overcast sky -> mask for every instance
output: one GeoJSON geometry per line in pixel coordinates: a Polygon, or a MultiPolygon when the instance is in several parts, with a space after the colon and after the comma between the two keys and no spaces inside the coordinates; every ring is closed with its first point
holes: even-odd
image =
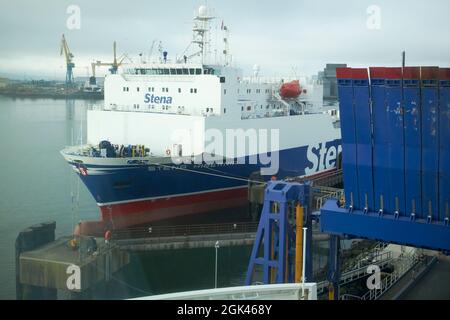
{"type": "MultiPolygon", "coordinates": [[[[357,66],[399,65],[401,61],[401,51],[406,49],[408,65],[429,65],[450,66],[450,0],[429,0],[425,1],[403,0],[287,0],[281,1],[263,0],[209,0],[208,5],[215,9],[217,27],[223,20],[231,32],[230,47],[235,62],[249,74],[254,64],[260,65],[262,75],[290,75],[295,69],[298,74],[314,74],[328,63],[337,62],[357,66]],[[366,11],[372,5],[378,6],[380,13],[379,30],[373,22],[374,15],[366,11]],[[368,18],[371,23],[372,29],[367,27],[368,18]]],[[[206,1],[184,0],[130,0],[126,1],[86,0],[71,1],[55,0],[2,0],[0,4],[0,75],[16,75],[21,78],[63,77],[65,73],[64,60],[59,54],[61,34],[65,33],[71,50],[75,56],[75,76],[87,76],[87,67],[93,59],[107,61],[112,59],[112,41],[117,40],[119,54],[126,53],[133,57],[142,52],[147,53],[153,40],[157,39],[169,53],[169,58],[182,53],[191,38],[191,25],[195,9],[206,1]],[[69,5],[78,5],[81,11],[81,29],[69,30],[65,24],[70,15],[66,11],[69,5]]]]}

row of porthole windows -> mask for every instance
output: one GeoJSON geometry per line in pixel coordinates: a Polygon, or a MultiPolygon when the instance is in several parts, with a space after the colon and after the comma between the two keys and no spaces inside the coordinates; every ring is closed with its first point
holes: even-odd
{"type": "MultiPolygon", "coordinates": [[[[172,108],[172,106],[168,105],[161,105],[161,109],[164,110],[168,110],[172,108]]],[[[148,105],[148,109],[155,109],[155,105],[148,105]]],[[[181,107],[179,106],[178,108],[180,109],[181,107]]]]}
{"type": "Polygon", "coordinates": [[[142,69],[136,68],[134,71],[135,74],[152,75],[193,75],[210,74],[214,75],[215,74],[215,70],[211,68],[200,69],[188,68],[176,68],[178,69],[173,68],[155,69],[157,68],[151,69],[142,69]]]}
{"type": "MultiPolygon", "coordinates": [[[[251,94],[252,93],[252,89],[247,89],[246,92],[247,94],[251,94]]],[[[270,89],[265,89],[264,92],[265,94],[269,94],[270,93],[270,89]]],[[[262,90],[260,89],[256,89],[256,93],[258,94],[262,93],[262,90]]],[[[238,93],[240,93],[240,91],[238,88],[238,93]]]]}
{"type": "MultiPolygon", "coordinates": [[[[162,110],[168,110],[172,107],[169,105],[162,105],[162,110]]],[[[133,108],[135,109],[139,109],[140,107],[140,105],[138,104],[133,104],[133,108]]],[[[155,105],[148,105],[148,108],[154,109],[155,105]]],[[[184,109],[184,107],[178,106],[178,109],[184,109]]],[[[211,110],[212,112],[212,109],[211,110]]]]}
{"type": "MultiPolygon", "coordinates": [[[[274,104],[273,103],[272,108],[274,108],[278,109],[282,106],[274,104]]],[[[252,106],[247,106],[246,109],[247,111],[251,111],[252,110],[252,106]]],[[[271,106],[270,105],[266,105],[266,109],[269,109],[271,106]]],[[[242,105],[241,110],[242,111],[244,111],[244,107],[242,105]]],[[[263,109],[263,105],[262,106],[261,104],[260,109],[263,109]]],[[[255,109],[256,111],[256,106],[255,109]]]]}
{"type": "MultiPolygon", "coordinates": [[[[169,88],[165,87],[163,87],[162,90],[163,93],[167,93],[169,92],[169,88]]],[[[148,92],[155,92],[155,88],[153,87],[148,87],[148,92]]],[[[190,93],[197,93],[197,88],[191,88],[190,91],[190,93]]],[[[123,87],[123,91],[125,92],[129,92],[129,87],[123,87]]],[[[181,88],[178,88],[178,93],[180,93],[182,92],[181,88]]],[[[140,91],[140,87],[138,87],[136,89],[138,93],[140,91]]]]}

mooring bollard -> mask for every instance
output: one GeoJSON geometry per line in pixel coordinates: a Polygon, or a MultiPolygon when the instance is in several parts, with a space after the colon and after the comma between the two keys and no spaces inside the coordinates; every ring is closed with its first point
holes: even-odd
{"type": "Polygon", "coordinates": [[[15,246],[16,277],[16,300],[26,300],[30,299],[33,300],[48,299],[48,300],[57,298],[57,290],[53,289],[45,288],[22,284],[20,280],[20,257],[21,253],[32,250],[55,240],[56,221],[51,221],[34,225],[20,232],[16,239],[15,246]]]}

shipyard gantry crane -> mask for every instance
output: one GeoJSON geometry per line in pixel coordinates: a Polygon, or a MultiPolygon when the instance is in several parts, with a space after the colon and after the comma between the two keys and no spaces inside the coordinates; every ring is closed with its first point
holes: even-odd
{"type": "Polygon", "coordinates": [[[117,74],[118,68],[120,67],[127,56],[128,55],[124,54],[118,58],[117,59],[116,47],[116,43],[114,40],[113,45],[113,62],[105,63],[106,62],[97,61],[95,62],[95,66],[110,66],[109,72],[110,70],[111,74],[117,74]]]}
{"type": "Polygon", "coordinates": [[[74,58],[74,56],[71,52],[69,48],[66,40],[64,34],[62,35],[61,46],[60,55],[65,55],[66,65],[67,69],[66,74],[66,85],[70,85],[74,83],[73,74],[73,69],[75,66],[72,59],[74,58]]]}

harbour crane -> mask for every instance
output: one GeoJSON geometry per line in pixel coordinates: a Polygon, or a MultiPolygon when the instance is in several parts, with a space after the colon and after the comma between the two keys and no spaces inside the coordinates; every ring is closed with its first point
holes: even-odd
{"type": "Polygon", "coordinates": [[[116,43],[114,40],[113,45],[113,62],[107,63],[102,62],[100,61],[96,61],[95,65],[98,66],[110,66],[109,72],[110,70],[111,74],[117,74],[118,69],[122,64],[126,57],[127,58],[128,58],[126,54],[124,54],[118,58],[117,59],[116,47],[116,43]]]}
{"type": "Polygon", "coordinates": [[[69,48],[64,34],[62,35],[61,46],[60,55],[65,55],[66,65],[67,69],[66,74],[66,85],[70,85],[74,83],[73,72],[73,67],[74,69],[75,65],[73,62],[74,55],[71,52],[69,48]]]}
{"type": "Polygon", "coordinates": [[[113,45],[113,62],[103,62],[99,60],[95,61],[91,63],[92,72],[92,76],[89,79],[90,86],[91,85],[96,85],[96,73],[95,69],[96,67],[105,66],[110,66],[109,72],[110,70],[111,74],[117,74],[118,69],[122,64],[126,57],[127,58],[129,59],[127,55],[125,54],[124,54],[118,58],[117,59],[116,48],[116,43],[114,40],[113,45]]]}

